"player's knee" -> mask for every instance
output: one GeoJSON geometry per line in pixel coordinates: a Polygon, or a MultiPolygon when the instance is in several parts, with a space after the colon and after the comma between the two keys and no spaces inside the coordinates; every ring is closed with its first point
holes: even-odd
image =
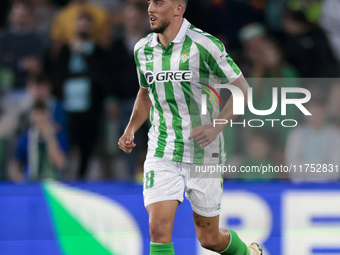
{"type": "Polygon", "coordinates": [[[203,236],[199,238],[200,243],[203,248],[214,251],[218,251],[218,249],[220,245],[218,238],[214,238],[213,236],[203,236]]]}
{"type": "Polygon", "coordinates": [[[152,221],[150,221],[149,224],[150,234],[153,241],[159,243],[168,242],[169,237],[171,241],[171,224],[166,221],[154,220],[152,221]]]}

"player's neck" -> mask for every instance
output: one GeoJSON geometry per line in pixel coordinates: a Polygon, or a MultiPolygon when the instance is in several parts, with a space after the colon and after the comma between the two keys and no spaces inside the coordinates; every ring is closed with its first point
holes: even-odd
{"type": "Polygon", "coordinates": [[[161,44],[166,48],[168,47],[169,43],[173,41],[176,37],[182,25],[183,21],[183,17],[177,17],[179,18],[175,19],[163,33],[159,34],[158,39],[161,44]]]}

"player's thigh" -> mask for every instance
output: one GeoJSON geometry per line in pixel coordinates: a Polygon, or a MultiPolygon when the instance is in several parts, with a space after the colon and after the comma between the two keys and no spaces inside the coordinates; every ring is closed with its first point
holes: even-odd
{"type": "Polygon", "coordinates": [[[149,224],[151,241],[155,243],[167,243],[171,242],[173,225],[176,212],[179,203],[183,201],[184,185],[184,178],[178,168],[178,163],[170,161],[165,161],[161,159],[151,158],[153,159],[147,159],[144,165],[144,189],[143,193],[145,206],[149,214],[149,224]]]}
{"type": "Polygon", "coordinates": [[[192,208],[194,212],[201,216],[211,218],[219,215],[221,208],[221,203],[223,191],[223,182],[222,178],[192,178],[187,181],[185,189],[186,191],[185,195],[190,202],[192,208]]]}
{"type": "Polygon", "coordinates": [[[164,201],[158,202],[151,204],[146,207],[149,215],[149,226],[151,241],[155,243],[170,243],[172,240],[172,233],[175,216],[179,202],[180,201],[174,200],[164,201]]]}
{"type": "Polygon", "coordinates": [[[155,158],[146,159],[144,166],[144,185],[143,189],[144,201],[145,207],[158,202],[167,201],[178,201],[182,203],[185,184],[184,183],[184,178],[179,170],[178,163],[171,161],[166,161],[161,159],[155,158]]]}
{"type": "Polygon", "coordinates": [[[147,206],[146,208],[149,215],[149,217],[150,221],[155,219],[159,219],[161,221],[165,219],[171,219],[173,222],[176,212],[177,208],[180,203],[178,200],[166,200],[168,201],[163,201],[154,203],[147,206]]]}

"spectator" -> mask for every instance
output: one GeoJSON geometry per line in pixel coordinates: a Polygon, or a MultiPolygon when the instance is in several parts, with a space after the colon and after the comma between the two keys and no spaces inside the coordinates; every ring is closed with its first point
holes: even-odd
{"type": "Polygon", "coordinates": [[[74,29],[78,20],[79,15],[83,13],[87,13],[93,17],[94,28],[91,32],[89,39],[92,39],[98,42],[105,40],[110,36],[111,30],[109,19],[108,15],[105,10],[97,6],[87,2],[87,0],[70,0],[70,3],[59,12],[56,17],[53,23],[51,33],[52,39],[60,43],[69,43],[73,41],[77,36],[77,35],[74,29]]]}
{"type": "Polygon", "coordinates": [[[66,154],[68,150],[68,139],[64,132],[58,132],[54,125],[50,115],[50,113],[45,103],[41,101],[37,101],[33,107],[33,111],[31,117],[31,125],[28,131],[23,134],[18,141],[14,160],[11,164],[9,170],[9,175],[11,179],[17,182],[21,182],[25,180],[33,180],[49,178],[59,178],[61,171],[65,165],[66,159],[66,154]]]}
{"type": "Polygon", "coordinates": [[[239,39],[242,44],[244,59],[241,63],[243,72],[246,77],[251,76],[252,69],[254,64],[257,60],[261,58],[261,54],[259,50],[263,51],[263,44],[267,42],[267,34],[264,26],[260,23],[251,23],[241,28],[239,32],[239,39]]]}
{"type": "Polygon", "coordinates": [[[102,108],[105,86],[107,79],[102,70],[104,65],[105,54],[101,49],[91,38],[92,32],[95,28],[93,19],[91,15],[87,13],[83,13],[78,18],[75,26],[76,36],[70,43],[66,44],[62,47],[58,63],[54,70],[58,71],[61,82],[64,106],[69,115],[70,135],[71,143],[72,147],[78,147],[80,151],[80,155],[81,159],[78,174],[78,178],[85,178],[88,163],[93,152],[99,136],[99,130],[100,116],[102,112],[102,108]]]}
{"type": "MultiPolygon", "coordinates": [[[[124,17],[123,24],[123,32],[121,37],[113,43],[108,55],[108,66],[111,76],[110,80],[114,82],[111,94],[116,97],[117,105],[109,104],[107,115],[107,125],[113,124],[117,119],[119,115],[120,134],[122,134],[129,121],[135,99],[139,89],[137,76],[134,74],[136,69],[134,61],[133,49],[138,40],[146,35],[149,29],[149,26],[147,16],[147,6],[144,2],[140,3],[129,3],[124,6],[123,13],[124,17]],[[111,107],[117,107],[118,104],[119,114],[111,114],[115,111],[111,107]]],[[[129,179],[133,179],[136,172],[136,159],[140,153],[143,153],[143,149],[147,150],[141,146],[130,154],[124,156],[128,167],[128,171],[129,179]]],[[[146,127],[143,127],[141,131],[136,134],[135,141],[140,145],[144,143],[142,139],[146,139],[146,127]]],[[[116,145],[116,140],[110,141],[116,145]]]]}
{"type": "Polygon", "coordinates": [[[45,103],[50,113],[51,119],[58,133],[59,132],[67,132],[67,116],[65,111],[61,103],[57,98],[52,95],[52,86],[51,81],[47,75],[42,73],[40,74],[30,76],[27,81],[27,85],[26,89],[29,96],[29,103],[26,109],[21,115],[19,125],[20,123],[19,132],[21,133],[25,130],[27,130],[30,124],[30,117],[31,105],[33,105],[40,101],[45,103]]]}
{"type": "Polygon", "coordinates": [[[251,38],[244,42],[244,52],[251,65],[249,77],[254,78],[298,78],[299,75],[295,68],[288,64],[285,59],[282,51],[279,44],[273,39],[267,36],[264,36],[260,38],[251,38]]]}
{"type": "Polygon", "coordinates": [[[36,18],[35,27],[37,31],[41,34],[44,45],[48,48],[50,41],[50,29],[52,25],[53,19],[58,10],[55,6],[52,0],[32,0],[35,6],[35,14],[36,18]]]}
{"type": "Polygon", "coordinates": [[[16,139],[16,133],[19,122],[19,117],[22,111],[27,110],[27,95],[24,90],[27,76],[28,75],[40,72],[42,68],[42,60],[45,52],[40,35],[34,29],[34,6],[28,1],[12,1],[8,17],[9,24],[8,27],[0,31],[0,91],[2,98],[2,113],[0,121],[0,134],[3,140],[2,146],[3,152],[7,155],[2,155],[5,160],[5,166],[8,160],[13,157],[14,145],[16,139]]]}
{"type": "MultiPolygon", "coordinates": [[[[340,146],[340,131],[335,127],[327,123],[326,119],[327,117],[325,103],[320,99],[315,99],[307,104],[307,108],[312,115],[305,117],[306,125],[293,129],[289,135],[286,148],[286,164],[296,166],[297,168],[301,165],[305,167],[304,164],[333,164],[334,166],[339,164],[340,146]]],[[[331,180],[339,179],[340,174],[334,171],[325,173],[326,172],[319,173],[305,172],[305,168],[304,171],[291,172],[289,177],[293,179],[298,178],[307,181],[311,181],[315,178],[320,180],[321,178],[331,180]]]]}
{"type": "Polygon", "coordinates": [[[283,41],[283,49],[288,62],[295,67],[303,78],[316,77],[337,77],[339,74],[339,67],[331,49],[327,38],[322,30],[308,21],[303,12],[299,11],[287,11],[284,16],[282,21],[284,30],[286,34],[286,36],[283,41]]]}
{"type": "Polygon", "coordinates": [[[0,71],[2,78],[5,74],[7,78],[6,85],[9,88],[2,88],[3,90],[18,89],[24,89],[26,81],[27,74],[32,73],[37,73],[41,71],[42,67],[41,61],[44,54],[44,50],[42,42],[38,34],[34,30],[34,10],[32,5],[27,2],[21,1],[17,1],[12,4],[9,16],[9,27],[4,29],[0,33],[0,71]]]}
{"type": "Polygon", "coordinates": [[[292,10],[299,10],[304,12],[306,17],[309,21],[313,23],[317,23],[318,22],[322,12],[322,1],[324,0],[289,0],[288,3],[288,8],[292,10]]]}
{"type": "MultiPolygon", "coordinates": [[[[297,71],[285,61],[283,54],[277,42],[266,35],[263,28],[258,24],[250,24],[242,29],[240,32],[244,47],[244,53],[249,62],[250,66],[247,77],[250,77],[249,83],[252,87],[253,91],[253,96],[252,96],[254,108],[258,110],[267,110],[271,108],[273,101],[273,88],[278,88],[278,98],[280,98],[281,93],[280,91],[282,87],[299,87],[300,85],[297,79],[298,75],[297,71]],[[272,79],[274,78],[281,78],[279,79],[272,79]]],[[[262,128],[267,130],[269,132],[273,133],[273,137],[277,138],[276,144],[280,147],[276,149],[282,150],[284,147],[289,128],[285,128],[280,125],[273,127],[271,122],[265,121],[267,119],[281,119],[281,106],[279,103],[277,108],[273,113],[268,116],[259,116],[252,114],[248,109],[245,114],[245,119],[262,119],[265,124],[262,128]]],[[[293,105],[288,105],[286,119],[296,119],[298,116],[297,108],[293,105]]],[[[293,95],[287,95],[288,98],[296,98],[296,95],[292,94],[293,95]]]]}

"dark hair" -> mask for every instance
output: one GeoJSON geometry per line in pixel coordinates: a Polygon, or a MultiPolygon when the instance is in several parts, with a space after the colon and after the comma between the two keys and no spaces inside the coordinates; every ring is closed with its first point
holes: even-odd
{"type": "Polygon", "coordinates": [[[32,74],[28,77],[27,81],[30,82],[32,82],[40,85],[43,84],[51,84],[51,80],[47,74],[45,73],[40,73],[36,74],[32,74]]]}
{"type": "Polygon", "coordinates": [[[47,106],[45,102],[41,100],[37,101],[33,104],[32,110],[35,111],[43,111],[47,110],[47,106]]]}
{"type": "MultiPolygon", "coordinates": [[[[188,4],[188,0],[180,0],[180,1],[184,2],[185,6],[189,5],[188,4]]],[[[174,0],[177,1],[178,1],[178,0],[174,0]]]]}

